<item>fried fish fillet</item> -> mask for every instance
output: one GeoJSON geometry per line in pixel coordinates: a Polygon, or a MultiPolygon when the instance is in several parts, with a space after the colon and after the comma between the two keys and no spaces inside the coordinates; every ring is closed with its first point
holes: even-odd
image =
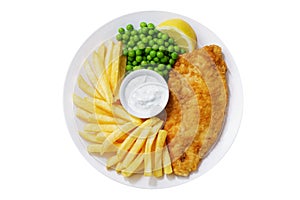
{"type": "Polygon", "coordinates": [[[168,133],[167,139],[168,147],[172,161],[173,170],[176,175],[187,176],[193,171],[197,170],[200,163],[216,142],[221,132],[225,118],[228,101],[228,89],[226,79],[226,73],[227,69],[220,46],[215,45],[211,45],[180,56],[174,66],[174,68],[170,73],[168,83],[170,91],[170,98],[166,108],[167,116],[166,122],[164,128],[168,133]]]}

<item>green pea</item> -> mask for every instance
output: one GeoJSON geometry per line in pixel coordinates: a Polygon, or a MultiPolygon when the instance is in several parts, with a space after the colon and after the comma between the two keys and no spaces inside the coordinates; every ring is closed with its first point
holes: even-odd
{"type": "Polygon", "coordinates": [[[132,65],[132,62],[127,60],[127,65],[132,65]]]}
{"type": "Polygon", "coordinates": [[[155,44],[154,40],[149,40],[148,44],[150,45],[148,46],[153,46],[155,44]]]}
{"type": "Polygon", "coordinates": [[[169,57],[165,56],[159,60],[161,61],[159,62],[163,63],[167,63],[168,62],[168,58],[169,57]]]}
{"type": "Polygon", "coordinates": [[[145,22],[141,22],[140,25],[141,28],[146,27],[147,27],[147,23],[145,22]]]}
{"type": "Polygon", "coordinates": [[[171,44],[169,42],[164,42],[165,47],[167,47],[171,44]]]}
{"type": "Polygon", "coordinates": [[[147,56],[143,56],[143,61],[147,61],[147,56]]]}
{"type": "Polygon", "coordinates": [[[140,66],[136,66],[136,70],[139,70],[143,68],[140,66]]]}
{"type": "Polygon", "coordinates": [[[159,58],[155,57],[154,59],[153,57],[153,61],[155,61],[157,63],[160,61],[159,58]]]}
{"type": "Polygon", "coordinates": [[[156,44],[155,43],[152,47],[153,50],[158,50],[159,46],[156,44]]]}
{"type": "Polygon", "coordinates": [[[174,50],[175,52],[179,53],[180,49],[177,45],[175,47],[174,45],[174,50]]]}
{"type": "Polygon", "coordinates": [[[147,60],[152,60],[152,58],[149,54],[147,57],[147,60]]]}
{"type": "Polygon", "coordinates": [[[136,56],[135,60],[138,62],[141,62],[142,60],[142,56],[136,56]]]}
{"type": "Polygon", "coordinates": [[[117,34],[116,37],[117,40],[120,41],[122,40],[122,35],[121,34],[117,34]]]}
{"type": "Polygon", "coordinates": [[[168,75],[169,71],[167,69],[163,71],[163,75],[166,76],[168,75]]]}
{"type": "Polygon", "coordinates": [[[129,31],[125,31],[125,35],[126,35],[130,36],[131,34],[131,32],[129,31]]]}
{"type": "Polygon", "coordinates": [[[151,67],[147,67],[148,70],[153,70],[155,68],[151,67]]]}
{"type": "Polygon", "coordinates": [[[130,50],[128,53],[128,56],[133,58],[134,56],[135,58],[135,51],[134,50],[130,50]]]}
{"type": "Polygon", "coordinates": [[[140,34],[139,38],[142,39],[146,37],[145,34],[141,33],[143,34],[140,34]]]}
{"type": "Polygon", "coordinates": [[[164,40],[168,40],[169,38],[169,36],[165,33],[163,34],[162,34],[161,38],[164,40]]]}
{"type": "Polygon", "coordinates": [[[164,70],[165,66],[164,64],[159,64],[157,68],[161,71],[164,70]]]}
{"type": "Polygon", "coordinates": [[[160,31],[157,35],[158,38],[161,38],[162,37],[162,33],[160,31]]]}
{"type": "Polygon", "coordinates": [[[128,46],[132,47],[136,46],[135,45],[134,41],[129,41],[128,44],[128,46]]]}
{"type": "Polygon", "coordinates": [[[148,54],[150,53],[151,49],[151,47],[146,47],[145,49],[145,53],[148,54]]]}
{"type": "Polygon", "coordinates": [[[158,39],[157,42],[158,45],[163,45],[164,43],[165,42],[161,39],[158,39]]]}
{"type": "Polygon", "coordinates": [[[157,66],[156,68],[155,66],[154,70],[155,72],[159,72],[160,71],[157,66]]]}
{"type": "Polygon", "coordinates": [[[149,40],[152,40],[152,36],[150,35],[149,34],[146,38],[149,40]]]}
{"type": "Polygon", "coordinates": [[[158,73],[162,76],[163,76],[163,72],[159,71],[156,73],[158,73]]]}
{"type": "Polygon", "coordinates": [[[168,48],[169,53],[170,52],[173,52],[174,50],[174,46],[172,45],[171,44],[168,48]]]}
{"type": "Polygon", "coordinates": [[[173,38],[169,38],[168,42],[171,44],[174,44],[174,39],[173,38]]]}
{"type": "Polygon", "coordinates": [[[171,55],[172,59],[176,60],[178,58],[178,54],[175,52],[174,51],[171,55]]]}
{"type": "Polygon", "coordinates": [[[122,39],[126,41],[129,40],[129,36],[125,34],[123,36],[122,34],[122,39]]]}
{"type": "Polygon", "coordinates": [[[137,66],[138,64],[138,62],[136,60],[132,62],[133,67],[134,66],[137,66]]]}
{"type": "Polygon", "coordinates": [[[129,56],[127,57],[128,61],[134,61],[134,57],[131,57],[129,56]]]}
{"type": "Polygon", "coordinates": [[[128,24],[126,27],[127,30],[130,31],[134,29],[133,25],[132,24],[128,24]]]}
{"type": "Polygon", "coordinates": [[[138,51],[138,47],[136,46],[135,45],[132,49],[136,51],[137,49],[138,51]]]}
{"type": "Polygon", "coordinates": [[[149,35],[154,35],[155,33],[155,31],[150,29],[148,32],[149,35]]]}
{"type": "Polygon", "coordinates": [[[147,61],[142,61],[141,64],[142,66],[146,66],[148,64],[147,61]]]}
{"type": "Polygon", "coordinates": [[[135,54],[138,56],[142,55],[142,50],[139,49],[135,51],[135,54]]]}
{"type": "Polygon", "coordinates": [[[145,44],[149,43],[148,42],[148,40],[145,36],[143,39],[142,37],[142,42],[145,44]]]}
{"type": "Polygon", "coordinates": [[[159,38],[155,38],[152,40],[156,43],[158,39],[159,38]]]}
{"type": "Polygon", "coordinates": [[[174,65],[175,61],[176,60],[170,59],[169,60],[169,64],[174,65]]]}
{"type": "Polygon", "coordinates": [[[182,49],[180,51],[181,55],[182,54],[186,53],[186,50],[182,49]]]}
{"type": "Polygon", "coordinates": [[[150,64],[155,65],[156,63],[153,59],[152,61],[151,59],[150,64]]]}
{"type": "Polygon", "coordinates": [[[140,41],[139,40],[139,36],[138,35],[134,35],[133,37],[133,41],[136,42],[140,41]]]}
{"type": "Polygon", "coordinates": [[[156,56],[159,58],[165,57],[164,56],[163,52],[159,51],[156,53],[156,56]]]}
{"type": "Polygon", "coordinates": [[[167,70],[171,70],[172,68],[172,67],[169,63],[166,67],[167,70]]]}
{"type": "Polygon", "coordinates": [[[156,52],[157,51],[153,50],[149,52],[151,53],[149,54],[152,58],[156,57],[156,52]]]}
{"type": "Polygon", "coordinates": [[[140,49],[144,49],[145,48],[145,44],[139,44],[138,47],[140,49]]]}
{"type": "Polygon", "coordinates": [[[123,28],[119,28],[118,31],[120,34],[124,34],[125,33],[125,29],[123,28]]]}
{"type": "Polygon", "coordinates": [[[150,29],[154,29],[155,27],[156,26],[152,23],[148,23],[148,26],[146,26],[150,29]]]}
{"type": "Polygon", "coordinates": [[[132,70],[133,66],[131,65],[127,65],[126,68],[127,72],[129,70],[132,70]]]}
{"type": "Polygon", "coordinates": [[[164,46],[160,46],[159,49],[159,51],[164,51],[165,49],[165,47],[164,46]]]}
{"type": "Polygon", "coordinates": [[[128,54],[128,49],[123,49],[123,55],[127,56],[128,54]]]}
{"type": "Polygon", "coordinates": [[[131,35],[137,35],[138,34],[137,30],[132,30],[131,33],[131,35]]]}
{"type": "Polygon", "coordinates": [[[148,35],[148,28],[147,27],[143,27],[142,29],[142,33],[146,35],[147,33],[148,35]]]}

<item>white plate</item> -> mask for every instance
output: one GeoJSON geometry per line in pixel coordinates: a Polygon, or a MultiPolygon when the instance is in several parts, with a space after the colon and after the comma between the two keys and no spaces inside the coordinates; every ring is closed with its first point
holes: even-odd
{"type": "Polygon", "coordinates": [[[70,67],[66,78],[64,90],[64,111],[67,124],[70,133],[73,140],[81,153],[93,167],[108,177],[121,183],[132,186],[142,188],[164,188],[178,185],[189,181],[202,175],[216,165],[229,149],[235,138],[239,128],[242,115],[243,101],[242,87],[240,77],[237,68],[229,51],[219,38],[211,31],[199,23],[189,18],[173,13],[157,11],[149,11],[135,13],[123,16],[112,21],[103,26],[90,36],[84,44],[80,48],[73,60],[70,67]],[[197,171],[185,178],[172,175],[161,178],[147,177],[140,175],[135,175],[129,178],[125,178],[121,175],[117,174],[114,170],[107,170],[105,166],[106,158],[92,156],[87,151],[87,142],[78,135],[78,130],[82,130],[83,126],[82,122],[75,117],[75,108],[72,101],[72,96],[74,92],[79,95],[83,95],[77,85],[77,76],[83,72],[81,67],[85,59],[103,42],[114,37],[117,33],[119,27],[124,27],[130,23],[137,27],[141,21],[151,22],[156,25],[163,21],[172,18],[180,18],[188,22],[196,32],[198,41],[198,47],[211,44],[216,44],[222,47],[223,52],[228,68],[227,76],[230,96],[229,97],[229,106],[226,120],[221,137],[213,149],[203,161],[197,171]]]}

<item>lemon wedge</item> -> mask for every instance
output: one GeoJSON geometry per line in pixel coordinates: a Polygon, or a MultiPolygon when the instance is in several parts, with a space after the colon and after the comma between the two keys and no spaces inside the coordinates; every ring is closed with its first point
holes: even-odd
{"type": "Polygon", "coordinates": [[[157,28],[160,32],[166,33],[171,37],[172,37],[178,46],[184,49],[188,52],[190,52],[196,48],[197,44],[197,39],[196,34],[192,27],[185,21],[184,20],[175,18],[176,19],[170,19],[163,22],[158,25],[157,28]]]}

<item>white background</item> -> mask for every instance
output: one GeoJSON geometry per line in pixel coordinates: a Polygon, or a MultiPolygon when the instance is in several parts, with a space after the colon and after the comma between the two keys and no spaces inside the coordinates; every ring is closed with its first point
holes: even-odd
{"type": "Polygon", "coordinates": [[[95,199],[116,198],[129,199],[154,199],[158,198],[175,199],[189,198],[204,199],[299,199],[300,171],[300,131],[299,58],[300,50],[299,7],[296,1],[287,0],[283,1],[236,1],[230,0],[224,1],[208,0],[204,1],[178,0],[167,1],[157,0],[144,1],[138,0],[117,1],[113,0],[103,1],[12,1],[0,1],[0,88],[1,92],[0,105],[0,199],[95,199]],[[133,188],[118,183],[102,175],[86,162],[73,143],[67,129],[63,113],[63,85],[68,68],[76,52],[85,40],[102,25],[119,16],[133,12],[145,10],[161,10],[173,12],[187,16],[198,21],[216,33],[227,46],[234,58],[241,74],[244,92],[244,112],[241,127],[233,146],[217,166],[201,177],[183,185],[167,189],[149,190],[133,188]]]}

